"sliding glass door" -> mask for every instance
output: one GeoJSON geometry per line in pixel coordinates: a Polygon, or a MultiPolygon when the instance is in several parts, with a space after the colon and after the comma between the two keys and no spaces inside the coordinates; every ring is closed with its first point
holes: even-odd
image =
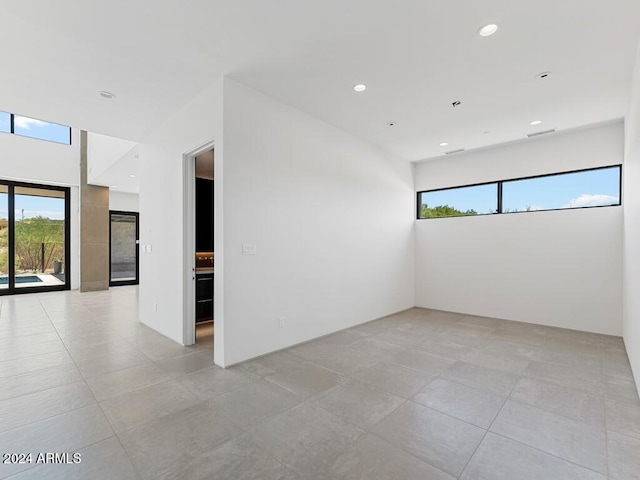
{"type": "Polygon", "coordinates": [[[139,249],[138,241],[139,229],[139,217],[138,213],[134,212],[110,211],[110,286],[127,285],[133,285],[138,284],[139,261],[138,257],[139,249]]]}
{"type": "Polygon", "coordinates": [[[70,192],[69,188],[29,184],[20,182],[0,181],[0,294],[23,293],[34,291],[64,290],[70,288],[69,269],[69,225],[70,209],[69,200],[70,192]]]}
{"type": "Polygon", "coordinates": [[[9,276],[9,222],[8,197],[9,187],[5,184],[0,184],[0,293],[4,293],[8,290],[9,286],[8,280],[9,276]]]}

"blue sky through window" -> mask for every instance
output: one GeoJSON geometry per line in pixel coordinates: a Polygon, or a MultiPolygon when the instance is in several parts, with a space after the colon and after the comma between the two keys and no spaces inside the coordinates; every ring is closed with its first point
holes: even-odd
{"type": "Polygon", "coordinates": [[[611,168],[594,170],[508,182],[503,182],[503,212],[511,211],[538,210],[570,208],[619,204],[619,167],[611,168]]]}
{"type": "MultiPolygon", "coordinates": [[[[21,195],[15,195],[15,217],[16,221],[20,221],[23,217],[24,212],[24,219],[40,216],[52,219],[63,220],[65,215],[64,198],[55,198],[21,195]]],[[[0,219],[8,219],[8,195],[5,193],[0,193],[0,219]]]]}
{"type": "MultiPolygon", "coordinates": [[[[618,166],[607,168],[519,180],[503,182],[503,212],[573,208],[608,205],[616,205],[620,203],[620,170],[618,166]]],[[[422,204],[427,204],[429,208],[446,205],[460,211],[474,210],[480,214],[494,213],[497,208],[497,183],[484,185],[465,187],[423,193],[420,200],[422,204]]]]}
{"type": "Polygon", "coordinates": [[[18,115],[14,115],[14,133],[19,135],[66,144],[70,144],[70,127],[35,119],[18,115]]]}
{"type": "Polygon", "coordinates": [[[10,133],[10,114],[6,112],[0,111],[0,132],[10,133]]]}

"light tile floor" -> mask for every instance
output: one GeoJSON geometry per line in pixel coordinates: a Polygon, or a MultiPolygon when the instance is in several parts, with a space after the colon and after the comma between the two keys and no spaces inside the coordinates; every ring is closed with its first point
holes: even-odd
{"type": "Polygon", "coordinates": [[[117,287],[108,292],[89,293],[63,292],[0,298],[0,454],[38,452],[81,453],[82,463],[61,465],[1,464],[0,478],[25,479],[403,479],[525,480],[530,479],[640,479],[640,404],[622,341],[618,338],[498,320],[415,309],[358,326],[315,341],[227,369],[212,366],[212,338],[210,332],[194,347],[181,347],[137,322],[137,287],[117,287]]]}

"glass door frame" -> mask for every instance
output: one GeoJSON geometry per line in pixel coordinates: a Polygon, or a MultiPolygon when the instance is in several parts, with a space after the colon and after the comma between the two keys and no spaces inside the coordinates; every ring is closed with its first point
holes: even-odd
{"type": "Polygon", "coordinates": [[[139,243],[139,231],[140,227],[139,222],[139,212],[125,211],[113,210],[109,210],[109,286],[138,285],[139,283],[139,258],[140,254],[139,243]],[[136,238],[136,250],[135,273],[135,279],[131,280],[117,281],[112,281],[112,222],[111,220],[112,214],[134,216],[136,220],[136,230],[135,234],[136,238]]]}
{"type": "Polygon", "coordinates": [[[8,288],[4,289],[0,289],[0,296],[8,295],[44,292],[70,290],[71,262],[70,246],[71,240],[71,231],[70,224],[71,220],[70,191],[69,187],[58,186],[6,180],[0,179],[0,185],[5,185],[8,189],[7,195],[8,203],[8,223],[7,227],[8,231],[8,288]],[[37,189],[61,191],[64,195],[65,207],[64,236],[65,240],[64,245],[64,255],[65,283],[62,285],[50,285],[16,288],[15,283],[15,274],[16,270],[15,259],[15,187],[33,188],[37,189]]]}

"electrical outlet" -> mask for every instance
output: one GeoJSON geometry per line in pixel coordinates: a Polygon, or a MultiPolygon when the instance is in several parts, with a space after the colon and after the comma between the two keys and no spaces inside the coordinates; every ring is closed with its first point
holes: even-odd
{"type": "Polygon", "coordinates": [[[256,249],[256,244],[243,244],[242,247],[242,254],[245,255],[256,255],[257,247],[256,249]]]}
{"type": "Polygon", "coordinates": [[[279,317],[278,324],[279,328],[282,328],[286,326],[286,324],[285,317],[281,316],[283,317],[279,317]]]}

